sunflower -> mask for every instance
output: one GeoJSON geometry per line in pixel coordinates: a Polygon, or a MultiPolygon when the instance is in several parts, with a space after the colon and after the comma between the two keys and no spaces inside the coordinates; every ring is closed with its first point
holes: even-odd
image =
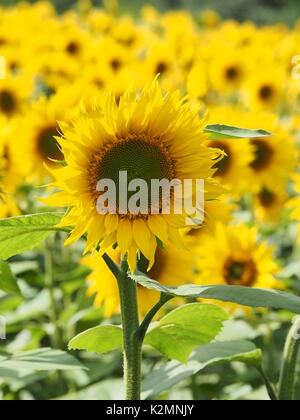
{"type": "Polygon", "coordinates": [[[27,77],[14,76],[9,73],[5,80],[1,80],[0,87],[0,119],[8,120],[21,113],[26,105],[26,101],[30,96],[33,85],[31,79],[27,77]]]}
{"type": "Polygon", "coordinates": [[[254,196],[254,205],[255,215],[258,221],[261,222],[275,223],[279,221],[280,216],[287,200],[287,194],[284,188],[280,186],[274,186],[272,189],[264,187],[254,196]]]}
{"type": "MultiPolygon", "coordinates": [[[[11,46],[4,48],[2,47],[0,51],[0,55],[4,57],[5,57],[5,62],[6,68],[10,73],[12,75],[18,75],[22,73],[25,69],[29,68],[31,63],[27,63],[28,55],[27,47],[26,49],[24,45],[24,47],[20,49],[21,48],[16,48],[12,46],[11,46]]],[[[0,74],[1,76],[1,71],[0,74]]]]}
{"type": "MultiPolygon", "coordinates": [[[[0,136],[1,140],[0,149],[0,166],[1,190],[5,195],[5,200],[2,200],[2,204],[4,203],[8,209],[16,207],[13,203],[13,199],[12,196],[16,191],[21,182],[23,173],[22,172],[20,165],[19,157],[15,146],[14,139],[14,135],[17,125],[15,120],[13,120],[0,126],[0,136]]],[[[15,215],[15,210],[11,214],[15,215]]]]}
{"type": "MultiPolygon", "coordinates": [[[[257,237],[257,228],[250,228],[243,224],[226,226],[218,222],[214,235],[208,235],[201,238],[201,242],[196,248],[199,258],[198,265],[200,273],[199,278],[195,281],[200,284],[213,284],[236,285],[248,287],[269,288],[282,288],[282,284],[273,277],[279,269],[274,259],[273,248],[264,242],[258,242],[257,237]]],[[[238,309],[237,305],[229,304],[229,309],[234,310],[238,309]]]]}
{"type": "MultiPolygon", "coordinates": [[[[248,160],[248,168],[240,169],[242,172],[235,174],[237,182],[233,176],[231,179],[235,182],[243,184],[239,190],[248,191],[259,193],[262,188],[267,188],[273,191],[275,183],[284,187],[288,178],[294,171],[296,165],[297,153],[294,136],[286,129],[278,119],[277,115],[267,111],[253,112],[245,112],[229,106],[212,108],[211,113],[211,122],[220,123],[222,119],[225,124],[255,129],[262,127],[273,135],[267,137],[255,138],[248,140],[228,141],[234,148],[244,147],[245,151],[240,150],[241,161],[248,160]],[[222,117],[222,108],[225,110],[222,117]],[[241,176],[242,180],[238,181],[241,176]]],[[[218,163],[219,166],[226,162],[226,160],[218,163]]],[[[221,182],[225,183],[226,177],[224,177],[221,182]]],[[[215,142],[214,146],[218,146],[215,142]]],[[[227,153],[226,149],[222,149],[227,153]]]]}
{"type": "Polygon", "coordinates": [[[67,24],[61,27],[61,32],[58,37],[58,41],[59,49],[71,59],[78,60],[82,58],[87,52],[87,47],[91,41],[87,32],[82,30],[77,27],[71,21],[71,24],[67,24]]]}
{"type": "MultiPolygon", "coordinates": [[[[148,274],[151,278],[155,279],[165,285],[179,285],[193,282],[195,275],[194,268],[196,264],[194,255],[188,251],[183,251],[171,246],[167,252],[158,247],[156,253],[155,262],[148,274]]],[[[117,282],[100,255],[96,254],[84,257],[81,264],[88,266],[92,271],[87,279],[88,283],[88,288],[87,292],[89,296],[96,295],[93,305],[97,308],[103,304],[105,309],[105,315],[108,319],[112,315],[119,312],[119,296],[117,282]]],[[[141,316],[146,314],[159,299],[159,292],[148,289],[138,285],[138,293],[139,311],[141,316]]],[[[148,261],[143,257],[138,261],[138,267],[141,272],[147,272],[148,261]]],[[[120,252],[116,250],[112,250],[108,253],[112,259],[119,264],[120,261],[120,252]]]]}
{"type": "Polygon", "coordinates": [[[274,133],[271,137],[251,139],[251,144],[255,149],[255,155],[253,160],[250,164],[250,168],[252,173],[251,179],[255,181],[252,185],[252,189],[256,192],[260,192],[264,188],[273,189],[276,183],[280,186],[285,186],[289,176],[292,174],[295,168],[297,159],[297,151],[294,138],[284,127],[279,127],[272,132],[274,133]]]}
{"type": "MultiPolygon", "coordinates": [[[[72,207],[59,226],[76,226],[66,244],[74,242],[87,232],[86,252],[100,245],[101,252],[104,252],[117,242],[122,255],[128,254],[129,265],[132,271],[136,268],[136,257],[138,250],[150,261],[149,269],[153,266],[158,239],[165,245],[169,243],[177,244],[181,242],[178,230],[186,226],[186,214],[176,214],[172,211],[168,214],[163,214],[161,203],[167,198],[160,195],[158,206],[155,212],[146,207],[137,211],[121,210],[118,201],[112,210],[105,214],[97,210],[97,203],[102,194],[97,189],[99,181],[105,179],[113,180],[118,192],[120,171],[127,171],[128,180],[141,179],[151,191],[151,179],[166,180],[204,179],[205,200],[213,199],[218,196],[221,190],[211,179],[214,172],[213,166],[221,152],[204,146],[205,136],[202,131],[206,121],[200,120],[196,112],[191,111],[189,105],[181,100],[179,92],[163,96],[158,84],[155,80],[151,86],[145,88],[137,99],[136,93],[132,87],[127,90],[117,106],[112,94],[108,94],[104,101],[104,106],[95,107],[93,112],[87,113],[82,105],[77,118],[70,126],[64,123],[59,124],[64,136],[58,140],[68,166],[51,171],[56,181],[54,185],[62,191],[45,200],[46,204],[72,207]]],[[[205,211],[200,205],[200,213],[205,211]]]]}
{"type": "MultiPolygon", "coordinates": [[[[249,140],[245,139],[241,140],[223,138],[223,139],[208,140],[207,146],[223,150],[225,154],[222,160],[220,160],[213,166],[216,168],[215,177],[222,182],[222,184],[234,193],[239,193],[247,191],[251,171],[249,167],[250,163],[253,162],[255,149],[249,140]]],[[[245,117],[243,111],[231,105],[215,107],[210,109],[210,124],[220,124],[222,123],[235,126],[239,126],[245,117]]]]}
{"type": "Polygon", "coordinates": [[[248,102],[253,109],[264,110],[273,110],[283,101],[284,95],[285,78],[284,73],[281,68],[274,70],[275,64],[267,66],[263,63],[259,63],[263,71],[257,73],[257,68],[253,69],[245,87],[248,97],[248,102]]]}
{"type": "Polygon", "coordinates": [[[101,51],[101,63],[109,67],[113,74],[112,78],[113,77],[117,77],[119,72],[127,65],[131,58],[130,53],[127,48],[120,44],[119,44],[111,38],[108,37],[101,40],[94,45],[98,47],[93,51],[93,54],[97,54],[96,59],[97,57],[99,61],[99,51],[101,51]]]}
{"type": "Polygon", "coordinates": [[[219,51],[214,57],[211,63],[210,70],[210,77],[212,88],[221,94],[230,93],[235,90],[239,88],[245,79],[247,74],[247,69],[245,63],[248,61],[241,55],[242,51],[237,51],[233,48],[225,48],[219,45],[219,51]]]}
{"type": "Polygon", "coordinates": [[[152,41],[147,52],[145,61],[144,66],[145,82],[150,83],[157,74],[159,74],[163,88],[166,90],[170,90],[174,89],[179,86],[182,79],[182,74],[177,63],[177,56],[174,50],[174,45],[165,41],[159,40],[159,41],[152,37],[152,41]]]}
{"type": "MultiPolygon", "coordinates": [[[[69,112],[68,105],[68,100],[63,101],[64,107],[61,107],[61,101],[60,97],[54,97],[49,100],[43,97],[36,101],[23,119],[16,125],[15,134],[16,136],[22,125],[22,141],[20,142],[18,151],[20,159],[23,163],[23,173],[31,178],[43,179],[49,173],[45,167],[45,163],[52,167],[59,166],[55,161],[62,161],[64,157],[55,137],[59,135],[57,120],[59,119],[66,118],[67,111],[64,110],[66,107],[69,112]]],[[[69,100],[73,98],[71,96],[69,100]]]]}
{"type": "Polygon", "coordinates": [[[101,9],[92,9],[90,13],[88,14],[87,18],[87,22],[92,31],[98,34],[108,34],[111,30],[115,24],[115,20],[114,16],[101,9]]]}
{"type": "Polygon", "coordinates": [[[75,59],[67,54],[61,51],[49,53],[49,51],[41,51],[39,59],[40,75],[42,82],[50,93],[55,92],[62,86],[74,81],[80,69],[79,62],[75,59]],[[52,55],[52,60],[49,60],[49,55],[52,55]]]}
{"type": "Polygon", "coordinates": [[[118,21],[116,25],[112,28],[112,36],[115,40],[118,43],[129,49],[134,49],[138,45],[140,36],[139,29],[132,18],[133,17],[127,16],[122,16],[118,21]]]}

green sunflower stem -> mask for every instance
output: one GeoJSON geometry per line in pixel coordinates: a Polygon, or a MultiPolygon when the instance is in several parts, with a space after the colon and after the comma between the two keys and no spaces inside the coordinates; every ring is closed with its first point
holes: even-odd
{"type": "Polygon", "coordinates": [[[173,298],[173,296],[162,293],[159,300],[148,313],[145,317],[138,330],[137,333],[138,338],[140,342],[143,342],[148,329],[150,324],[154,317],[157,313],[167,302],[173,298]]]}
{"type": "Polygon", "coordinates": [[[138,307],[137,298],[137,286],[135,282],[128,277],[128,264],[126,259],[123,259],[121,263],[121,274],[117,280],[119,288],[121,313],[123,330],[124,350],[124,373],[125,395],[125,400],[140,400],[141,384],[141,361],[142,343],[138,338],[136,333],[139,327],[138,307]]]}
{"type": "Polygon", "coordinates": [[[124,354],[124,374],[125,396],[125,400],[140,400],[141,388],[141,369],[142,347],[145,336],[151,322],[157,313],[173,296],[162,293],[159,300],[148,313],[141,324],[139,325],[137,290],[137,285],[135,281],[128,276],[128,267],[127,258],[122,259],[120,266],[115,263],[107,254],[103,254],[103,258],[108,267],[117,280],[119,292],[122,323],[123,330],[124,354]]]}
{"type": "Polygon", "coordinates": [[[282,362],[279,385],[279,400],[293,400],[294,396],[295,382],[296,369],[298,352],[299,351],[300,339],[299,333],[300,329],[300,317],[291,328],[287,337],[284,350],[282,362]]]}
{"type": "Polygon", "coordinates": [[[258,368],[258,371],[262,377],[265,383],[266,388],[269,396],[272,401],[276,401],[278,400],[278,396],[276,392],[276,390],[268,377],[265,373],[265,372],[262,367],[258,368]]]}
{"type": "Polygon", "coordinates": [[[138,306],[137,299],[137,286],[135,282],[128,277],[128,265],[126,257],[122,260],[120,266],[113,262],[107,254],[103,254],[103,258],[109,268],[116,278],[118,283],[123,332],[124,352],[124,374],[125,396],[125,400],[140,400],[141,380],[141,364],[142,342],[139,338],[137,332],[139,328],[138,306]]]}

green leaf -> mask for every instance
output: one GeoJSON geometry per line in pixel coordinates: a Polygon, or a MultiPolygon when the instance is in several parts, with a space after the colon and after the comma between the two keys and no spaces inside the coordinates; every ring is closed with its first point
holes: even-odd
{"type": "Polygon", "coordinates": [[[22,377],[34,372],[39,371],[71,370],[84,368],[85,367],[72,356],[63,351],[46,348],[22,353],[14,355],[8,354],[0,354],[0,377],[22,377]]]}
{"type": "Polygon", "coordinates": [[[221,285],[201,286],[193,284],[188,284],[177,287],[167,287],[141,274],[133,275],[129,274],[131,278],[141,285],[149,289],[155,290],[176,297],[210,299],[214,299],[226,302],[230,302],[252,307],[259,307],[279,309],[285,309],[300,314],[300,298],[292,294],[270,289],[263,289],[240,286],[221,285]]]}
{"type": "Polygon", "coordinates": [[[20,294],[20,289],[8,263],[4,262],[5,261],[0,261],[0,290],[10,294],[20,294]]]}
{"type": "Polygon", "coordinates": [[[271,136],[271,133],[261,129],[253,130],[235,127],[225,125],[217,124],[212,125],[208,125],[204,131],[211,134],[213,139],[228,138],[257,138],[271,136]]]}
{"type": "Polygon", "coordinates": [[[78,335],[71,340],[68,346],[70,350],[86,350],[90,352],[95,352],[100,354],[106,352],[114,350],[123,348],[123,339],[122,328],[118,326],[110,325],[103,325],[88,330],[78,335]]]}
{"type": "Polygon", "coordinates": [[[64,215],[60,213],[42,213],[38,214],[13,217],[0,220],[0,258],[5,260],[15,255],[34,248],[40,245],[49,234],[54,231],[65,231],[65,229],[60,229],[55,227],[61,220],[64,215]]]}
{"type": "Polygon", "coordinates": [[[149,344],[158,350],[170,359],[174,359],[182,362],[186,362],[189,356],[194,349],[201,344],[210,343],[218,334],[221,330],[223,322],[228,319],[228,314],[220,307],[216,305],[203,303],[193,303],[179,307],[168,314],[159,321],[154,328],[150,330],[146,336],[145,343],[149,344]]]}
{"type": "Polygon", "coordinates": [[[124,392],[123,387],[123,381],[120,379],[116,379],[108,379],[89,386],[79,391],[72,393],[66,395],[58,398],[56,400],[78,401],[85,400],[103,400],[107,401],[118,400],[122,400],[124,392]]]}
{"type": "MultiPolygon", "coordinates": [[[[26,300],[20,304],[13,310],[11,310],[5,314],[6,322],[7,326],[16,324],[24,322],[28,320],[32,320],[34,319],[40,322],[42,315],[48,315],[51,305],[49,293],[48,289],[44,289],[30,300],[26,300]]],[[[54,290],[54,295],[57,300],[61,298],[61,292],[58,288],[54,290]]]]}
{"type": "Polygon", "coordinates": [[[142,397],[143,399],[158,395],[191,376],[196,374],[208,366],[216,363],[225,362],[242,362],[257,367],[261,367],[261,351],[255,347],[253,343],[246,341],[232,341],[230,342],[218,342],[200,346],[194,351],[189,359],[187,364],[183,364],[173,361],[161,366],[156,370],[148,374],[142,384],[142,397]]]}

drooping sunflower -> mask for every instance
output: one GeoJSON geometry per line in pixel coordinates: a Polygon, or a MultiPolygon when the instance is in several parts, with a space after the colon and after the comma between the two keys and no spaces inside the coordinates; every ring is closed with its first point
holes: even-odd
{"type": "MultiPolygon", "coordinates": [[[[123,256],[127,253],[131,270],[135,269],[137,252],[140,251],[149,260],[149,270],[154,262],[158,239],[165,245],[169,243],[176,245],[181,242],[178,230],[186,227],[187,213],[177,214],[171,210],[169,214],[163,214],[161,204],[165,197],[160,197],[156,215],[149,207],[137,212],[120,211],[118,198],[114,209],[106,214],[100,214],[97,208],[97,202],[101,194],[97,189],[98,181],[105,179],[113,180],[118,192],[120,171],[127,171],[128,181],[141,179],[151,192],[151,183],[153,179],[173,181],[175,179],[183,181],[200,179],[204,180],[204,193],[206,201],[215,198],[220,194],[220,189],[211,178],[215,171],[213,167],[222,151],[204,146],[205,136],[202,131],[206,120],[200,120],[198,114],[190,109],[189,104],[180,99],[179,91],[164,97],[156,80],[151,86],[144,89],[138,98],[134,89],[129,87],[117,106],[113,94],[108,94],[103,103],[88,114],[82,105],[78,115],[71,126],[64,123],[59,124],[64,136],[58,140],[68,166],[51,171],[56,181],[54,185],[62,191],[45,200],[46,204],[72,207],[70,211],[64,218],[59,226],[76,226],[66,244],[74,242],[87,232],[86,252],[100,245],[102,253],[117,242],[123,256]]],[[[204,212],[203,206],[199,205],[200,211],[204,212]]]]}
{"type": "MultiPolygon", "coordinates": [[[[257,238],[257,228],[250,228],[243,224],[226,226],[220,223],[216,227],[214,235],[208,235],[201,239],[201,243],[197,246],[196,250],[199,256],[198,266],[200,274],[195,281],[200,284],[213,284],[236,285],[249,287],[268,288],[282,288],[282,283],[275,279],[275,274],[280,270],[273,256],[274,249],[265,242],[259,242],[257,238]]],[[[235,311],[239,306],[230,304],[225,304],[230,310],[235,311]]]]}
{"type": "MultiPolygon", "coordinates": [[[[148,275],[162,284],[174,286],[193,282],[196,275],[194,270],[196,265],[195,256],[192,252],[185,250],[180,250],[172,246],[166,252],[159,247],[156,252],[155,262],[148,275]]],[[[119,312],[119,296],[117,283],[114,277],[99,254],[96,254],[82,258],[82,263],[93,270],[87,279],[89,285],[87,292],[89,296],[95,295],[94,307],[99,308],[103,303],[105,311],[105,316],[109,317],[114,314],[119,312]]],[[[139,311],[141,316],[147,313],[159,299],[159,292],[148,289],[138,285],[138,293],[139,311]]],[[[148,261],[142,257],[138,263],[138,267],[141,272],[147,272],[148,261]]],[[[120,261],[120,252],[117,250],[112,250],[108,253],[112,259],[119,264],[120,261]]]]}

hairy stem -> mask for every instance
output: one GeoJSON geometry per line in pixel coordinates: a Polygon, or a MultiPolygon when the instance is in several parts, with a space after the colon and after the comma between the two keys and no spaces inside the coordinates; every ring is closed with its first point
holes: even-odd
{"type": "Polygon", "coordinates": [[[152,320],[157,313],[164,305],[168,301],[173,298],[173,296],[162,293],[159,300],[148,313],[145,317],[139,328],[137,332],[138,340],[142,343],[144,339],[149,326],[152,320]]]}
{"type": "Polygon", "coordinates": [[[300,341],[300,318],[298,318],[291,328],[287,337],[285,345],[281,367],[281,371],[279,385],[279,400],[293,400],[294,396],[295,379],[297,360],[298,353],[300,341]]]}
{"type": "Polygon", "coordinates": [[[112,261],[108,255],[104,254],[103,256],[104,260],[116,278],[118,283],[123,332],[124,350],[124,374],[125,396],[126,400],[140,400],[141,376],[141,350],[142,344],[137,336],[139,325],[137,295],[137,286],[135,282],[127,276],[128,268],[127,260],[123,259],[120,267],[112,261]]]}

